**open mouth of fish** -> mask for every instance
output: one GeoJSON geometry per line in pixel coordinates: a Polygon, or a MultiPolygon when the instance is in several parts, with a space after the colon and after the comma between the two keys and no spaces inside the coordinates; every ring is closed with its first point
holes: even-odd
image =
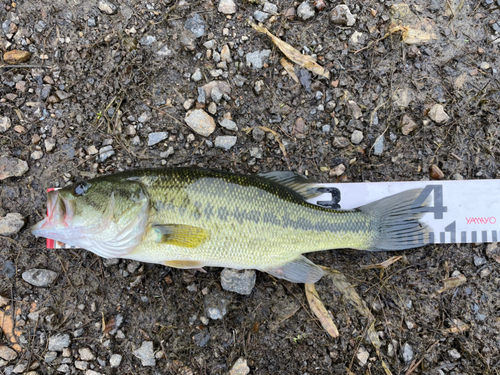
{"type": "Polygon", "coordinates": [[[71,227],[72,222],[75,212],[75,203],[62,197],[56,189],[52,191],[48,192],[47,199],[47,214],[46,218],[34,225],[31,229],[32,233],[36,236],[40,236],[55,239],[56,232],[59,239],[63,231],[60,229],[66,229],[71,227]]]}

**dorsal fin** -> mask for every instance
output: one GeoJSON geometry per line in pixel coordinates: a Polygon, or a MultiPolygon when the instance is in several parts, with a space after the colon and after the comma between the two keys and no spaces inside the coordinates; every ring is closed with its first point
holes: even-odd
{"type": "Polygon", "coordinates": [[[272,172],[260,173],[257,175],[261,177],[288,188],[294,191],[300,195],[306,200],[314,198],[323,194],[317,191],[317,182],[313,180],[310,180],[303,176],[291,171],[274,171],[272,172]]]}

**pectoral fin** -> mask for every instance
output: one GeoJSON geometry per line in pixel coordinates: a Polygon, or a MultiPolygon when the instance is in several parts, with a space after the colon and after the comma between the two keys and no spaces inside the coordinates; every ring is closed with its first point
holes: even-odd
{"type": "Polygon", "coordinates": [[[178,246],[182,247],[193,248],[197,247],[204,243],[209,237],[209,232],[205,229],[193,226],[180,224],[154,224],[152,227],[157,234],[157,242],[178,246]]]}
{"type": "Polygon", "coordinates": [[[324,275],[324,271],[318,266],[303,256],[293,261],[276,268],[270,269],[263,269],[260,271],[266,272],[275,277],[287,280],[294,283],[305,283],[312,284],[316,282],[324,275]]]}

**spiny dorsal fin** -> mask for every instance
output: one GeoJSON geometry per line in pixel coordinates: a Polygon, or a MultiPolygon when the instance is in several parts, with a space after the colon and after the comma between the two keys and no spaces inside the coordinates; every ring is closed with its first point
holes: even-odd
{"type": "Polygon", "coordinates": [[[180,224],[154,224],[152,227],[158,236],[156,241],[161,243],[190,248],[194,248],[199,246],[205,242],[209,237],[209,232],[205,229],[193,226],[180,224]]]}
{"type": "Polygon", "coordinates": [[[314,198],[322,194],[316,190],[316,181],[310,180],[303,176],[291,171],[272,171],[274,172],[261,173],[257,174],[261,177],[286,187],[294,191],[300,195],[306,200],[314,198]]]}

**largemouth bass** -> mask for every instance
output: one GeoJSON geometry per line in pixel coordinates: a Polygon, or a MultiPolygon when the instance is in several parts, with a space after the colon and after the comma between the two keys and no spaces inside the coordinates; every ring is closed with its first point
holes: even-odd
{"type": "Polygon", "coordinates": [[[273,172],[246,176],[217,171],[183,168],[170,169],[151,169],[132,171],[91,179],[48,193],[47,217],[31,228],[33,234],[83,248],[105,258],[123,258],[181,268],[201,268],[205,266],[227,267],[239,269],[256,269],[296,283],[314,283],[323,276],[323,270],[301,254],[339,248],[367,250],[400,250],[422,246],[417,238],[425,235],[428,230],[419,220],[422,210],[413,205],[421,191],[417,189],[394,195],[352,210],[336,210],[311,204],[305,200],[320,194],[313,182],[292,172],[273,172]]]}

